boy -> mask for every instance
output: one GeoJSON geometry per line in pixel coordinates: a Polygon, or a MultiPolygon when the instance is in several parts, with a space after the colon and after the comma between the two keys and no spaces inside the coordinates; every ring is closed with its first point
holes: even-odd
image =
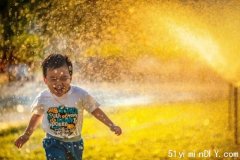
{"type": "Polygon", "coordinates": [[[42,66],[43,75],[44,81],[48,88],[48,89],[41,92],[37,97],[32,105],[32,110],[33,114],[30,120],[29,124],[24,133],[15,141],[15,145],[20,148],[28,141],[33,132],[37,127],[41,120],[43,129],[46,133],[46,136],[43,140],[43,146],[45,150],[47,159],[65,160],[69,159],[80,160],[82,159],[83,143],[81,136],[81,132],[83,117],[83,110],[86,110],[102,122],[118,135],[122,134],[121,128],[115,125],[104,113],[99,107],[99,103],[96,102],[92,96],[82,89],[76,86],[71,85],[72,75],[72,64],[68,57],[60,54],[51,54],[43,61],[42,66]]]}

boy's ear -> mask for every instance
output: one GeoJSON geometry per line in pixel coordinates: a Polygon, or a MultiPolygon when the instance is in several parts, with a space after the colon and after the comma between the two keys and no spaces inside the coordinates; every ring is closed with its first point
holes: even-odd
{"type": "Polygon", "coordinates": [[[43,78],[45,85],[47,82],[47,81],[46,77],[43,78]]]}

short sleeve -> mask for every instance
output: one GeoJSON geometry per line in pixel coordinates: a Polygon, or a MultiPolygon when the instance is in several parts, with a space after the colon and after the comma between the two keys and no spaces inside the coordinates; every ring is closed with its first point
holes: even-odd
{"type": "Polygon", "coordinates": [[[41,98],[40,95],[36,97],[31,106],[31,112],[34,114],[42,115],[44,112],[44,106],[41,102],[41,98]]]}
{"type": "Polygon", "coordinates": [[[91,95],[87,94],[84,96],[83,102],[84,102],[83,106],[85,110],[86,109],[89,113],[92,113],[95,109],[99,107],[100,105],[91,95]]]}

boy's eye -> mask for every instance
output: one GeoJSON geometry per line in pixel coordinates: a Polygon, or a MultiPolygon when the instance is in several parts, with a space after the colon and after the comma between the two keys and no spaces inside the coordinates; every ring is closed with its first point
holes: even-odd
{"type": "Polygon", "coordinates": [[[62,81],[66,81],[71,78],[69,77],[61,77],[60,80],[62,81]]]}
{"type": "Polygon", "coordinates": [[[57,81],[57,79],[55,78],[51,78],[51,81],[57,81]]]}
{"type": "Polygon", "coordinates": [[[71,78],[69,77],[62,77],[58,78],[51,78],[50,80],[53,82],[55,82],[59,80],[60,81],[65,82],[71,78]]]}

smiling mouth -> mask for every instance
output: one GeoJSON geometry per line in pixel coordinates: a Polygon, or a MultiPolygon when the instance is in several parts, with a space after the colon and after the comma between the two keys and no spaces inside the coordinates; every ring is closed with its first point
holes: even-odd
{"type": "Polygon", "coordinates": [[[65,89],[66,88],[54,88],[55,93],[59,94],[64,93],[65,89]]]}

